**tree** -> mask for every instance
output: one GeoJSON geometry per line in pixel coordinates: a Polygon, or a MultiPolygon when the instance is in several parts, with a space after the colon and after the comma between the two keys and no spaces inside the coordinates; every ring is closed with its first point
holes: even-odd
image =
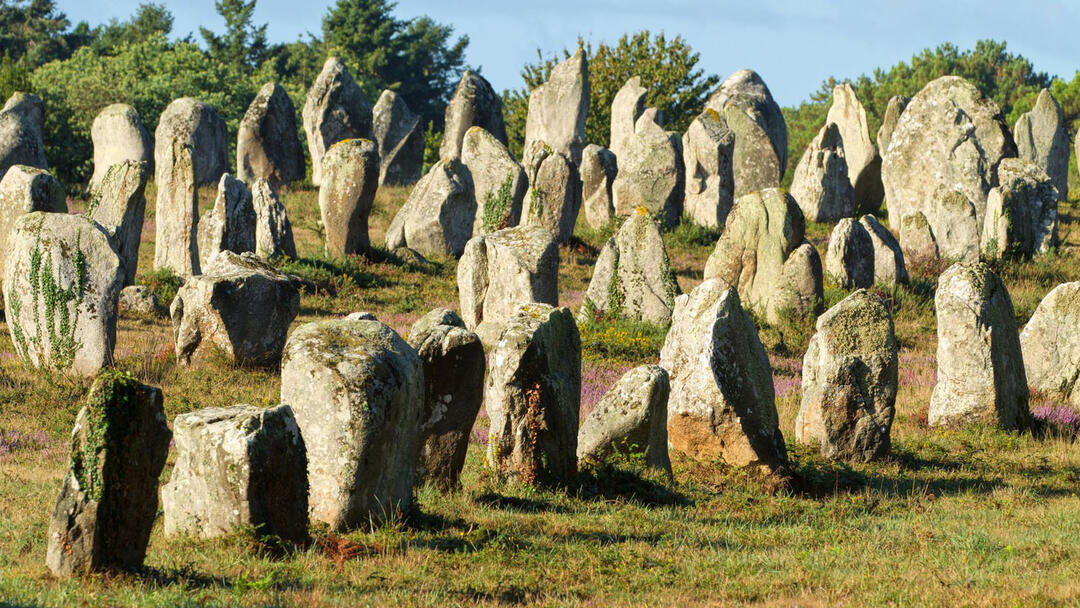
{"type": "Polygon", "coordinates": [[[122,22],[114,18],[107,24],[95,29],[96,37],[92,44],[96,52],[108,54],[112,54],[122,45],[143,42],[158,34],[167,36],[172,31],[174,19],[172,14],[163,4],[143,3],[138,6],[134,15],[128,20],[122,22]]]}
{"type": "Polygon", "coordinates": [[[68,32],[71,25],[65,14],[57,10],[53,0],[0,0],[0,52],[9,53],[13,60],[20,61],[31,69],[54,59],[66,59],[76,49],[90,41],[92,37],[89,27],[81,22],[74,31],[68,32]]]}
{"type": "Polygon", "coordinates": [[[24,65],[13,60],[8,52],[5,51],[3,58],[0,62],[0,102],[6,101],[14,92],[31,92],[31,85],[29,71],[24,65]]]}
{"type": "Polygon", "coordinates": [[[256,0],[216,0],[215,5],[217,13],[225,19],[226,29],[225,34],[220,36],[206,28],[200,28],[200,32],[207,46],[210,58],[248,73],[259,67],[267,55],[268,45],[266,30],[267,24],[257,26],[252,23],[256,0]]]}

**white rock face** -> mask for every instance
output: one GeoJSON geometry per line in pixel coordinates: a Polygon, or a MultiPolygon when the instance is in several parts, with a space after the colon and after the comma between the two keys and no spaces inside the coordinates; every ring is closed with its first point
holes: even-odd
{"type": "Polygon", "coordinates": [[[409,247],[425,257],[461,256],[467,241],[472,237],[477,211],[477,203],[469,170],[459,159],[449,159],[437,162],[413,189],[405,203],[394,217],[386,233],[386,247],[391,251],[400,247],[409,247]]]}
{"type": "Polygon", "coordinates": [[[685,173],[684,213],[701,226],[715,228],[722,228],[733,203],[734,186],[733,163],[735,136],[728,126],[726,120],[716,110],[706,109],[690,125],[682,140],[683,161],[685,173]]]}
{"type": "Polygon", "coordinates": [[[132,105],[119,103],[107,106],[94,118],[91,128],[94,158],[94,171],[89,184],[91,192],[96,192],[109,169],[114,165],[131,161],[147,163],[147,170],[151,171],[153,167],[154,144],[151,136],[145,128],[137,110],[132,105]]]}
{"type": "Polygon", "coordinates": [[[297,254],[291,225],[285,207],[267,181],[261,180],[255,183],[251,190],[253,207],[255,214],[255,253],[261,257],[272,258],[283,256],[295,258],[297,254]]]}
{"type": "Polygon", "coordinates": [[[460,158],[462,143],[466,133],[473,126],[481,127],[503,144],[507,145],[507,137],[503,116],[501,99],[487,80],[472,70],[465,70],[445,111],[444,133],[440,149],[440,159],[460,158]]]}
{"type": "Polygon", "coordinates": [[[611,451],[625,453],[645,453],[647,466],[671,474],[671,467],[668,452],[667,427],[667,405],[670,388],[668,373],[658,365],[643,365],[630,370],[607,392],[581,425],[578,436],[577,453],[579,469],[599,463],[611,451]]]}
{"type": "Polygon", "coordinates": [[[424,124],[420,116],[412,112],[403,99],[393,91],[384,89],[372,110],[374,138],[378,148],[380,162],[379,185],[410,185],[416,183],[421,177],[425,144],[424,124]]]}
{"type": "Polygon", "coordinates": [[[6,259],[15,251],[10,244],[10,235],[17,220],[25,214],[37,211],[55,213],[67,213],[66,198],[63,187],[47,170],[21,165],[16,165],[9,168],[0,181],[0,271],[4,268],[6,259]]]}
{"type": "Polygon", "coordinates": [[[523,168],[513,157],[505,145],[481,127],[472,127],[467,131],[462,144],[461,162],[466,167],[471,178],[476,207],[472,237],[514,226],[519,223],[524,199],[528,188],[528,179],[523,168]]]}
{"type": "Polygon", "coordinates": [[[220,179],[214,206],[200,219],[198,234],[198,248],[201,268],[205,268],[214,256],[223,251],[230,251],[236,253],[255,252],[256,215],[251,194],[243,182],[226,173],[220,179]]]}
{"type": "Polygon", "coordinates": [[[817,222],[836,222],[844,218],[854,217],[856,212],[855,190],[850,181],[847,172],[846,152],[837,125],[830,123],[823,127],[807,147],[796,168],[791,188],[791,194],[799,205],[806,219],[817,222]]]}
{"type": "Polygon", "coordinates": [[[115,245],[124,269],[124,285],[133,285],[137,272],[139,250],[142,234],[146,202],[144,192],[149,175],[148,163],[144,161],[126,161],[114,165],[104,174],[88,207],[86,215],[114,232],[115,245]]]}
{"type": "Polygon", "coordinates": [[[10,167],[17,165],[23,165],[40,169],[48,169],[44,151],[43,133],[44,129],[44,104],[36,95],[16,92],[8,99],[0,113],[0,179],[4,176],[10,167]]]}
{"type": "Polygon", "coordinates": [[[365,139],[350,139],[337,142],[326,151],[321,162],[321,181],[319,191],[320,216],[325,234],[327,254],[333,257],[342,257],[349,254],[364,252],[369,246],[368,219],[378,186],[378,154],[374,143],[365,139]]]}
{"type": "Polygon", "coordinates": [[[847,175],[853,188],[857,213],[872,214],[880,208],[884,194],[881,178],[881,159],[876,146],[872,143],[864,109],[850,84],[845,83],[834,87],[832,103],[826,118],[826,125],[835,124],[838,128],[844,149],[847,175]]]}
{"type": "Polygon", "coordinates": [[[168,142],[157,141],[155,151],[156,182],[157,194],[155,218],[155,246],[154,269],[168,268],[182,276],[191,276],[200,273],[197,238],[198,222],[198,197],[196,185],[196,160],[192,146],[174,137],[168,142]]]}
{"type": "Polygon", "coordinates": [[[1067,403],[1075,407],[1080,404],[1080,387],[1075,383],[1080,374],[1080,336],[1075,329],[1080,323],[1080,281],[1058,285],[1044,297],[1020,335],[1025,372],[1029,386],[1050,398],[1067,403]]]}
{"type": "Polygon", "coordinates": [[[592,228],[599,229],[608,224],[615,215],[612,187],[617,174],[617,161],[615,155],[609,150],[595,144],[590,144],[584,148],[580,169],[584,212],[587,221],[592,228]]]}
{"type": "Polygon", "coordinates": [[[1014,127],[1013,131],[1016,141],[1019,158],[1033,162],[1040,169],[1046,173],[1057,190],[1060,200],[1067,200],[1068,188],[1068,170],[1070,150],[1068,132],[1061,107],[1053,96],[1047,89],[1043,89],[1038,97],[1034,108],[1020,117],[1014,127]]]}
{"type": "Polygon", "coordinates": [[[49,368],[91,376],[112,363],[115,343],[118,299],[123,283],[123,269],[109,236],[101,225],[84,216],[57,213],[33,212],[22,216],[16,221],[8,240],[10,255],[5,263],[3,287],[6,318],[16,353],[27,364],[39,368],[49,368]]]}
{"type": "Polygon", "coordinates": [[[560,243],[570,243],[581,204],[581,179],[577,168],[568,156],[552,149],[540,141],[533,141],[524,154],[524,163],[529,182],[529,188],[524,199],[521,224],[545,226],[560,243]]]}
{"type": "Polygon", "coordinates": [[[200,186],[216,183],[229,167],[228,159],[227,130],[225,122],[212,107],[194,98],[184,97],[175,100],[168,105],[160,117],[155,133],[155,164],[159,167],[163,158],[167,160],[170,148],[174,146],[173,141],[190,146],[193,152],[196,184],[200,186]]]}
{"type": "Polygon", "coordinates": [[[525,147],[534,141],[542,141],[570,158],[575,165],[580,165],[585,141],[585,128],[590,96],[588,63],[584,50],[579,48],[573,56],[554,66],[548,80],[530,92],[525,137],[525,147]]]}
{"type": "MultiPolygon", "coordinates": [[[[302,119],[312,162],[312,184],[321,185],[323,177],[323,157],[330,148],[339,142],[350,139],[373,139],[372,106],[343,63],[336,57],[328,57],[319,75],[308,91],[302,114],[302,119]]],[[[371,181],[377,181],[377,167],[371,181]]]]}
{"type": "Polygon", "coordinates": [[[408,511],[413,490],[421,419],[425,396],[423,365],[416,352],[390,328],[373,320],[335,320],[306,323],[291,334],[282,361],[282,402],[291,404],[305,444],[308,457],[309,511],[312,518],[328,523],[332,530],[339,531],[365,526],[408,511]]]}
{"type": "Polygon", "coordinates": [[[239,125],[236,152],[236,170],[238,179],[250,187],[258,180],[268,180],[277,188],[303,178],[305,171],[303,151],[297,134],[296,115],[294,105],[283,87],[276,83],[271,82],[263,85],[250,105],[239,125]]]}

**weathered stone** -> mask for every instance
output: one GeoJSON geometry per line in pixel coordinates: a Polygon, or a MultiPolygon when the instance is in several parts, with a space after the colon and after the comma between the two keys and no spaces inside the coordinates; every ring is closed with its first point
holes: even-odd
{"type": "Polygon", "coordinates": [[[476,202],[476,210],[472,237],[517,225],[520,220],[522,206],[528,187],[528,179],[523,168],[512,156],[506,146],[481,127],[472,127],[467,131],[462,144],[461,157],[462,164],[468,169],[476,202]]]}
{"type": "Polygon", "coordinates": [[[16,92],[8,99],[0,113],[0,179],[4,176],[10,167],[17,165],[23,165],[40,169],[48,169],[44,148],[43,138],[44,124],[44,104],[36,95],[16,92]]]}
{"type": "Polygon", "coordinates": [[[981,251],[986,258],[1022,258],[1046,253],[1054,246],[1059,194],[1050,177],[1033,162],[1025,160],[1009,158],[1002,161],[998,168],[998,181],[1000,186],[991,190],[987,200],[986,214],[981,237],[981,251]]]}
{"type": "Polygon", "coordinates": [[[690,125],[682,140],[683,160],[685,175],[684,213],[699,225],[712,228],[722,228],[733,203],[734,184],[733,159],[735,135],[728,127],[727,122],[716,110],[706,109],[690,125]]]}
{"type": "Polygon", "coordinates": [[[291,333],[282,361],[281,402],[291,404],[307,449],[310,516],[337,532],[400,516],[410,510],[424,401],[424,365],[414,350],[391,329],[375,320],[329,320],[303,324],[291,333]]]}
{"type": "Polygon", "coordinates": [[[375,314],[367,311],[359,311],[357,312],[353,312],[345,316],[345,320],[353,321],[358,320],[377,321],[377,318],[375,314]]]}
{"type": "Polygon", "coordinates": [[[855,191],[848,177],[846,155],[839,129],[835,123],[828,123],[818,133],[805,150],[795,171],[791,187],[791,194],[799,205],[805,217],[811,221],[820,222],[836,222],[843,218],[854,217],[856,210],[855,191]]]}
{"type": "Polygon", "coordinates": [[[298,313],[299,293],[288,276],[281,274],[252,253],[237,254],[230,251],[221,251],[209,260],[203,274],[189,279],[180,287],[170,309],[175,340],[175,351],[180,364],[190,364],[193,358],[214,352],[239,365],[264,366],[275,365],[280,359],[289,326],[298,313]]]}
{"type": "Polygon", "coordinates": [[[480,126],[505,146],[508,142],[503,117],[502,100],[485,78],[471,70],[465,70],[445,111],[444,132],[440,150],[440,159],[458,158],[461,154],[462,143],[467,131],[473,126],[480,126]]]}
{"type": "Polygon", "coordinates": [[[429,482],[444,490],[455,489],[459,484],[459,477],[464,464],[470,434],[483,400],[483,388],[486,363],[483,346],[478,336],[465,328],[464,322],[455,312],[441,307],[433,310],[413,324],[409,331],[407,341],[416,351],[423,362],[425,385],[424,410],[420,425],[420,445],[416,473],[416,485],[429,482]]]}
{"type": "Polygon", "coordinates": [[[146,202],[144,192],[149,175],[148,162],[130,160],[118,163],[109,168],[98,185],[96,192],[87,208],[86,215],[114,232],[115,246],[123,267],[124,285],[133,285],[135,281],[145,213],[146,202]]]}
{"type": "Polygon", "coordinates": [[[57,213],[33,212],[19,217],[11,231],[8,244],[11,255],[5,262],[3,289],[6,319],[17,355],[27,364],[39,368],[50,368],[90,376],[112,363],[116,335],[117,303],[123,283],[123,269],[108,234],[101,225],[84,216],[57,213]]]}
{"type": "Polygon", "coordinates": [[[791,196],[778,189],[768,189],[737,199],[727,220],[725,229],[706,264],[704,278],[721,278],[739,291],[742,300],[770,323],[777,323],[788,315],[802,317],[811,312],[820,310],[823,302],[822,267],[820,258],[813,246],[805,239],[805,222],[801,211],[791,196]]]}
{"type": "Polygon", "coordinates": [[[875,216],[867,214],[860,218],[859,223],[867,230],[873,245],[874,284],[889,286],[899,284],[907,284],[909,279],[902,249],[899,243],[889,230],[880,223],[875,216]]]}
{"type": "Polygon", "coordinates": [[[494,345],[519,304],[537,302],[554,306],[558,304],[558,281],[559,249],[550,232],[540,226],[519,226],[476,237],[468,242],[457,267],[457,279],[460,307],[466,327],[476,332],[487,346],[494,345]]]}
{"type": "Polygon", "coordinates": [[[363,252],[369,247],[368,219],[378,187],[378,153],[374,143],[365,139],[348,139],[337,142],[326,151],[321,162],[322,179],[319,191],[320,216],[326,239],[326,251],[332,258],[363,252]]]}
{"type": "Polygon", "coordinates": [[[91,126],[94,160],[94,171],[89,184],[90,192],[97,192],[100,185],[113,165],[131,162],[145,162],[147,166],[146,171],[153,171],[154,143],[149,133],[145,128],[139,114],[135,108],[128,104],[117,103],[107,106],[98,113],[91,126]]]}
{"type": "Polygon", "coordinates": [[[259,179],[251,189],[252,203],[255,214],[255,251],[257,255],[267,258],[285,256],[296,258],[297,254],[291,225],[285,208],[267,181],[259,179]]]}
{"type": "Polygon", "coordinates": [[[853,189],[857,213],[867,214],[874,213],[880,208],[884,194],[880,176],[881,160],[877,147],[871,142],[865,111],[850,84],[845,83],[834,87],[832,103],[826,118],[826,125],[833,124],[837,125],[843,145],[847,174],[853,189]]]}
{"type": "Polygon", "coordinates": [[[837,223],[830,236],[825,261],[825,274],[835,284],[845,289],[866,288],[873,285],[875,265],[873,242],[865,226],[851,218],[844,218],[837,223]]]}
{"type": "Polygon", "coordinates": [[[585,141],[585,129],[590,100],[588,62],[583,49],[579,48],[574,55],[554,66],[547,81],[530,91],[525,136],[525,147],[534,141],[541,141],[570,158],[575,165],[580,165],[585,141]]]}
{"type": "Polygon", "coordinates": [[[566,155],[552,149],[540,141],[533,141],[524,154],[524,163],[529,182],[529,189],[524,200],[521,224],[539,225],[548,229],[559,243],[569,243],[581,205],[581,180],[577,168],[566,155]]]}
{"type": "Polygon", "coordinates": [[[582,194],[584,211],[587,221],[592,228],[599,229],[607,225],[614,218],[614,207],[612,187],[618,171],[616,157],[609,149],[590,143],[583,151],[580,167],[580,174],[582,181],[582,194]]]}
{"type": "Polygon", "coordinates": [[[752,467],[771,471],[787,463],[785,444],[779,428],[770,363],[753,323],[742,307],[736,290],[723,280],[707,279],[690,293],[678,297],[671,327],[661,352],[660,364],[670,375],[667,421],[669,446],[696,460],[710,462],[719,458],[731,465],[752,467]]]}
{"type": "Polygon", "coordinates": [[[197,240],[198,220],[198,196],[196,184],[196,170],[197,160],[191,145],[174,138],[167,142],[157,139],[155,150],[155,181],[157,193],[155,213],[155,241],[154,270],[168,268],[182,276],[191,276],[200,272],[197,240]]]}
{"type": "Polygon", "coordinates": [[[286,541],[298,543],[308,540],[308,487],[306,454],[303,441],[290,406],[282,405],[266,409],[249,405],[238,405],[226,408],[208,408],[176,416],[173,427],[177,457],[169,482],[161,488],[165,535],[185,534],[207,538],[227,534],[239,528],[253,528],[259,536],[274,536],[286,541]]]}
{"type": "Polygon", "coordinates": [[[641,85],[640,77],[634,76],[628,80],[613,98],[610,116],[610,135],[609,150],[620,160],[626,153],[626,141],[634,135],[636,123],[645,110],[645,97],[647,90],[641,85]]]}
{"type": "Polygon", "coordinates": [[[802,443],[819,442],[823,457],[860,463],[884,457],[890,451],[890,433],[898,385],[898,346],[891,315],[880,297],[864,290],[857,290],[819,317],[803,361],[802,400],[795,428],[796,441],[802,443]]]}
{"type": "Polygon", "coordinates": [[[975,206],[962,192],[941,187],[932,194],[934,205],[932,231],[940,256],[950,260],[969,262],[977,261],[979,257],[980,234],[979,223],[975,206]]]}
{"type": "Polygon", "coordinates": [[[578,434],[577,455],[579,469],[596,464],[610,452],[644,452],[646,466],[671,474],[671,466],[668,453],[667,424],[667,407],[670,388],[668,373],[659,365],[643,365],[632,369],[620,378],[596,405],[582,424],[578,434]]]}
{"type": "Polygon", "coordinates": [[[86,405],[80,409],[73,428],[69,466],[49,523],[46,563],[53,575],[64,577],[96,571],[138,569],[142,566],[158,506],[158,479],[166,461],[171,435],[166,421],[161,390],[140,384],[128,373],[109,370],[95,380],[88,393],[86,405]]]}
{"type": "Polygon", "coordinates": [[[486,384],[484,404],[491,421],[487,461],[498,477],[525,484],[566,483],[577,474],[576,456],[581,382],[581,347],[579,333],[569,308],[533,303],[518,306],[490,355],[491,365],[486,384]]]}
{"type": "Polygon", "coordinates": [[[304,156],[297,132],[295,107],[285,90],[279,84],[271,82],[263,85],[250,105],[239,125],[236,152],[236,165],[237,177],[250,187],[259,180],[268,180],[275,188],[303,178],[305,174],[304,156]]]}
{"type": "Polygon", "coordinates": [[[46,170],[23,165],[11,166],[0,180],[0,271],[4,268],[9,253],[15,253],[10,244],[10,236],[16,222],[22,215],[36,211],[59,213],[67,213],[66,196],[62,185],[46,170]]]}
{"type": "Polygon", "coordinates": [[[155,294],[147,287],[143,285],[128,285],[121,290],[118,302],[118,310],[120,315],[132,315],[148,317],[163,317],[168,316],[168,308],[160,302],[155,294]]]}
{"type": "Polygon", "coordinates": [[[654,108],[643,109],[645,89],[640,86],[639,78],[635,77],[628,81],[616,96],[612,106],[612,150],[617,157],[618,170],[612,188],[614,211],[617,216],[627,217],[638,207],[645,207],[649,212],[664,218],[665,224],[671,226],[677,223],[682,211],[685,178],[683,164],[682,141],[677,134],[666,132],[661,125],[659,111],[654,108]],[[634,125],[628,126],[631,111],[634,125]]]}
{"type": "Polygon", "coordinates": [[[200,219],[198,233],[198,248],[201,268],[205,269],[211,259],[221,251],[230,251],[236,253],[255,252],[256,215],[251,193],[243,182],[226,173],[220,179],[214,206],[200,219]]]}
{"type": "Polygon", "coordinates": [[[712,108],[724,116],[735,135],[734,167],[735,199],[747,193],[778,186],[787,167],[787,126],[779,106],[773,99],[767,86],[756,72],[744,69],[735,72],[714,91],[706,103],[706,108],[712,108]]]}
{"type": "MultiPolygon", "coordinates": [[[[302,114],[302,119],[312,163],[312,184],[321,185],[323,180],[324,155],[336,144],[344,140],[355,139],[371,140],[373,136],[372,106],[341,60],[336,57],[328,57],[319,75],[308,91],[302,114]]],[[[376,173],[372,171],[371,182],[376,184],[376,173]]]]}
{"type": "Polygon", "coordinates": [[[459,159],[444,159],[435,164],[413,189],[405,203],[394,217],[386,233],[386,245],[389,250],[407,246],[424,256],[448,256],[461,257],[466,243],[472,236],[477,213],[477,204],[469,171],[459,159]]]}
{"type": "Polygon", "coordinates": [[[902,113],[910,101],[910,98],[903,96],[893,96],[889,100],[883,120],[877,134],[877,146],[880,154],[883,158],[890,145],[893,133],[902,113]]]}
{"type": "Polygon", "coordinates": [[[625,318],[663,324],[669,324],[676,296],[681,293],[667,254],[659,226],[641,207],[637,212],[626,219],[615,236],[609,239],[602,249],[594,267],[593,275],[583,301],[579,320],[583,323],[589,322],[597,312],[617,318],[625,318]]]}
{"type": "Polygon", "coordinates": [[[935,298],[938,340],[937,355],[937,383],[931,396],[928,419],[930,425],[952,427],[978,422],[998,424],[1007,429],[1015,429],[1025,425],[1028,417],[1028,386],[1013,305],[1005,284],[984,264],[957,263],[946,270],[939,278],[935,298]]]}
{"type": "Polygon", "coordinates": [[[194,163],[196,180],[196,184],[200,186],[216,183],[229,167],[228,158],[227,131],[225,122],[212,107],[194,98],[184,97],[175,100],[169,104],[161,115],[155,133],[155,162],[156,168],[160,166],[160,159],[165,158],[169,151],[162,148],[172,148],[174,140],[191,147],[195,159],[194,163]]]}
{"type": "Polygon", "coordinates": [[[1033,162],[1040,169],[1048,175],[1052,183],[1057,189],[1060,200],[1067,200],[1068,188],[1068,172],[1070,148],[1068,132],[1061,107],[1048,89],[1042,89],[1032,110],[1022,115],[1017,121],[1013,130],[1019,158],[1033,162]]]}
{"type": "Polygon", "coordinates": [[[924,261],[938,258],[938,248],[928,221],[921,212],[916,212],[902,218],[900,228],[900,242],[905,258],[912,261],[924,261]]]}
{"type": "Polygon", "coordinates": [[[378,148],[380,162],[379,185],[412,185],[420,179],[423,162],[425,143],[424,126],[419,115],[413,113],[402,98],[395,91],[383,90],[372,111],[374,138],[378,148]]]}
{"type": "Polygon", "coordinates": [[[1080,388],[1077,384],[1077,379],[1080,375],[1080,334],[1075,330],[1080,324],[1080,282],[1060,284],[1049,292],[1040,303],[1020,334],[1020,340],[1026,377],[1029,387],[1043,393],[1047,398],[1077,407],[1080,403],[1080,388]]]}

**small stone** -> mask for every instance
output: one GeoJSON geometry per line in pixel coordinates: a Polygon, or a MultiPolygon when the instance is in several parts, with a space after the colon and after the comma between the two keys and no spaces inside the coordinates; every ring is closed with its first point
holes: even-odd
{"type": "Polygon", "coordinates": [[[502,142],[480,127],[472,127],[466,132],[462,145],[461,160],[471,177],[476,204],[476,212],[471,236],[477,236],[517,225],[520,220],[522,205],[528,189],[528,179],[522,166],[516,161],[502,142]]]}
{"type": "Polygon", "coordinates": [[[1068,404],[1076,408],[1080,403],[1080,392],[1076,380],[1080,375],[1080,335],[1075,331],[1080,324],[1080,282],[1060,284],[1049,292],[1041,301],[1020,335],[1026,379],[1031,388],[1041,392],[1050,399],[1068,404]]]}
{"type": "Polygon", "coordinates": [[[580,173],[582,181],[582,197],[586,219],[592,229],[599,229],[607,225],[614,217],[614,208],[612,187],[618,171],[615,155],[607,149],[590,143],[583,151],[580,173]]]}
{"type": "Polygon", "coordinates": [[[477,206],[469,171],[460,160],[450,159],[437,162],[413,189],[405,203],[394,217],[386,233],[386,246],[390,251],[400,247],[409,247],[424,256],[460,257],[468,240],[472,237],[477,211],[477,206]]]}
{"type": "Polygon", "coordinates": [[[263,85],[250,105],[239,125],[236,152],[237,178],[250,187],[260,180],[269,181],[275,188],[303,178],[306,172],[302,148],[298,137],[294,105],[285,90],[279,84],[271,82],[263,85]]]}
{"type": "Polygon", "coordinates": [[[390,90],[383,90],[372,111],[374,136],[378,149],[380,162],[379,185],[412,185],[420,179],[422,170],[425,144],[424,126],[420,116],[412,112],[401,96],[390,90]]]}
{"type": "Polygon", "coordinates": [[[199,222],[198,239],[198,248],[201,268],[205,268],[214,256],[223,251],[230,251],[236,253],[255,252],[256,215],[253,203],[252,195],[243,182],[226,173],[220,179],[215,204],[199,222]]]}
{"type": "Polygon", "coordinates": [[[893,132],[899,120],[900,116],[910,101],[910,98],[903,96],[893,96],[889,100],[881,126],[878,131],[877,138],[877,142],[878,150],[883,158],[890,145],[893,132]]]}
{"type": "Polygon", "coordinates": [[[327,150],[321,162],[321,184],[319,190],[320,216],[325,233],[327,254],[332,257],[342,257],[349,254],[362,253],[370,246],[368,230],[368,218],[376,195],[378,174],[378,153],[374,143],[365,139],[350,139],[339,141],[327,150]]]}
{"type": "Polygon", "coordinates": [[[980,246],[983,256],[988,259],[1015,258],[1026,258],[1047,253],[1056,243],[1057,206],[1060,196],[1050,177],[1034,163],[1026,160],[1010,158],[1002,160],[998,170],[998,179],[1000,186],[991,190],[988,199],[980,246]]]}
{"type": "Polygon", "coordinates": [[[252,203],[255,214],[255,251],[257,255],[270,259],[282,256],[296,258],[297,254],[291,225],[285,207],[266,180],[258,180],[251,189],[252,203]]]}
{"type": "Polygon", "coordinates": [[[825,273],[833,283],[845,289],[860,288],[868,288],[874,284],[874,249],[871,237],[864,225],[851,218],[844,218],[837,223],[830,236],[825,261],[825,273]]]}
{"type": "Polygon", "coordinates": [[[925,216],[919,211],[902,218],[900,229],[900,242],[905,258],[914,261],[938,259],[938,248],[929,224],[925,216]]]}
{"type": "Polygon", "coordinates": [[[559,243],[570,243],[581,205],[581,180],[577,168],[566,155],[552,149],[540,141],[534,141],[524,153],[524,163],[529,182],[529,188],[524,200],[521,223],[527,225],[539,225],[548,229],[559,243]]]}
{"type": "Polygon", "coordinates": [[[66,197],[63,186],[46,170],[23,165],[11,166],[0,180],[0,269],[3,269],[10,252],[14,252],[10,244],[10,236],[17,220],[25,214],[37,211],[56,213],[67,213],[66,197]]]}
{"type": "Polygon", "coordinates": [[[147,287],[143,285],[130,285],[121,290],[118,304],[119,314],[124,315],[129,315],[149,317],[168,317],[168,308],[160,303],[156,295],[147,287]]]}
{"type": "Polygon", "coordinates": [[[943,187],[935,191],[933,198],[935,203],[934,216],[936,224],[932,224],[932,232],[941,257],[951,260],[970,262],[979,261],[980,231],[976,207],[963,193],[943,187]]]}
{"type": "Polygon", "coordinates": [[[644,452],[648,467],[671,474],[671,466],[668,454],[667,423],[667,406],[670,389],[668,373],[658,365],[644,365],[632,369],[620,378],[596,405],[582,424],[578,434],[577,456],[579,469],[597,463],[609,452],[644,452]]]}
{"type": "Polygon", "coordinates": [[[882,225],[874,215],[864,215],[858,222],[867,230],[873,245],[874,284],[892,287],[897,284],[907,284],[909,280],[903,252],[899,243],[889,230],[882,225]]]}
{"type": "MultiPolygon", "coordinates": [[[[312,183],[317,186],[322,185],[324,156],[336,143],[351,139],[373,140],[372,106],[341,60],[336,57],[328,57],[320,73],[308,91],[302,113],[302,119],[312,163],[312,183]]],[[[370,172],[373,189],[377,179],[376,168],[370,172]]]]}

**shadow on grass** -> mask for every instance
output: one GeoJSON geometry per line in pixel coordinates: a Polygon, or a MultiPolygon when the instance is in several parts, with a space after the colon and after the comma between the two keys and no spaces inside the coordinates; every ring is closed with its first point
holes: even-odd
{"type": "Polygon", "coordinates": [[[678,506],[686,507],[694,504],[688,498],[673,490],[671,486],[641,476],[635,472],[608,465],[580,472],[576,481],[576,489],[579,497],[586,500],[597,499],[608,501],[624,501],[631,502],[647,507],[678,506]]]}

